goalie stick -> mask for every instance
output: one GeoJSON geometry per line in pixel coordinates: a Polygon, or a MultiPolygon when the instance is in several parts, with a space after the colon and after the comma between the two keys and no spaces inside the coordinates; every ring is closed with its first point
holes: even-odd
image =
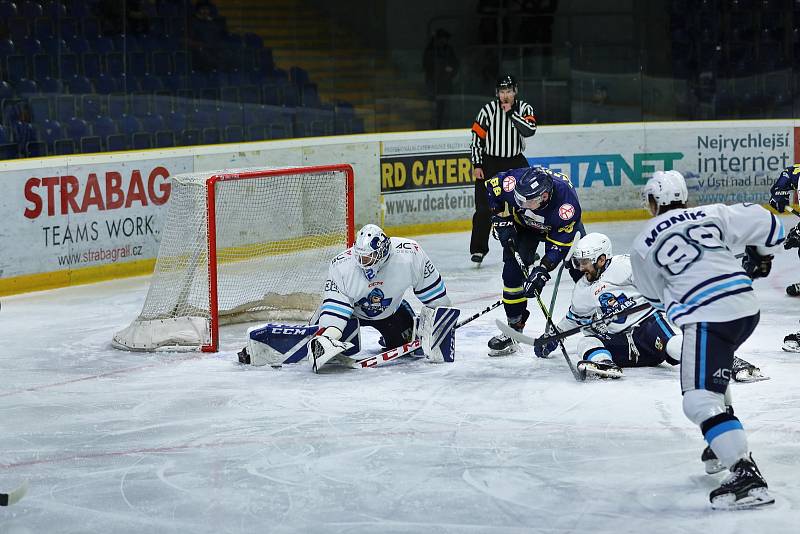
{"type": "Polygon", "coordinates": [[[0,506],[9,506],[14,504],[24,497],[27,491],[28,487],[28,482],[24,481],[18,488],[9,493],[0,493],[0,506]]]}

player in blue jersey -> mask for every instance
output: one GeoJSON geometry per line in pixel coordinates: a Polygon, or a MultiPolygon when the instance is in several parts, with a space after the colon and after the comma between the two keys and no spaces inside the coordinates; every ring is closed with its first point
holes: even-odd
{"type": "MultiPolygon", "coordinates": [[[[527,298],[539,294],[550,277],[550,273],[563,261],[578,231],[585,234],[581,221],[581,207],[575,190],[566,176],[549,169],[535,166],[515,169],[500,173],[486,182],[489,207],[493,214],[492,219],[494,234],[503,247],[503,302],[509,326],[521,332],[530,314],[527,309],[527,298]],[[530,270],[526,279],[515,256],[515,251],[530,270]],[[537,249],[540,243],[544,243],[543,255],[538,263],[537,249]]],[[[489,356],[499,356],[516,352],[517,342],[501,333],[489,341],[489,356]]]]}

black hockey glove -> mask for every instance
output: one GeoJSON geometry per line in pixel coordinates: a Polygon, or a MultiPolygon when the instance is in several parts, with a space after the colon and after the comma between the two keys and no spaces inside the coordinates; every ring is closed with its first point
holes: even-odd
{"type": "Polygon", "coordinates": [[[550,280],[550,274],[545,268],[540,265],[532,269],[525,283],[526,288],[524,293],[526,297],[535,297],[541,294],[541,292],[546,283],[550,280]]]}
{"type": "Polygon", "coordinates": [[[501,244],[505,248],[511,247],[515,249],[517,248],[517,231],[513,220],[507,216],[493,215],[492,218],[493,231],[495,237],[501,244]]]}
{"type": "Polygon", "coordinates": [[[755,279],[768,276],[770,272],[773,258],[773,255],[762,256],[758,253],[755,246],[749,245],[745,247],[745,254],[742,260],[742,267],[751,279],[755,279]]]}
{"type": "Polygon", "coordinates": [[[800,224],[797,226],[791,229],[787,235],[783,244],[784,248],[787,250],[794,248],[800,248],[800,224]]]}
{"type": "MultiPolygon", "coordinates": [[[[536,356],[540,358],[548,358],[550,354],[558,347],[558,340],[552,340],[544,344],[538,345],[534,344],[534,351],[536,356]]],[[[543,335],[538,337],[537,341],[544,337],[553,335],[554,331],[548,327],[543,335]]]]}

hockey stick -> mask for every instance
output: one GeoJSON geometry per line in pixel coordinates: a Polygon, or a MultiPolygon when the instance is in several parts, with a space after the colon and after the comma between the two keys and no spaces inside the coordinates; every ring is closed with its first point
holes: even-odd
{"type": "Polygon", "coordinates": [[[571,261],[574,245],[581,237],[581,232],[577,230],[573,239],[573,244],[567,254],[567,255],[560,265],[554,284],[553,291],[551,298],[549,312],[551,316],[552,316],[561,278],[562,274],[567,262],[571,261]]]}
{"type": "MultiPolygon", "coordinates": [[[[584,381],[586,377],[578,371],[570,358],[564,346],[563,341],[559,340],[559,345],[563,355],[576,381],[584,381]]],[[[539,293],[535,292],[536,299],[539,306],[547,321],[547,327],[552,329],[557,334],[560,332],[553,322],[550,314],[544,304],[539,293]]],[[[512,246],[510,248],[519,266],[521,271],[527,281],[528,275],[528,270],[518,252],[512,246]]],[[[499,325],[501,323],[497,321],[499,325]]]]}
{"type": "Polygon", "coordinates": [[[421,338],[416,338],[415,340],[404,344],[401,346],[389,349],[377,355],[361,360],[354,362],[355,366],[363,368],[371,367],[375,367],[381,364],[398,358],[416,350],[421,348],[421,338]]]}
{"type": "Polygon", "coordinates": [[[16,489],[9,493],[0,493],[0,506],[9,506],[14,504],[24,497],[26,493],[28,488],[28,484],[27,479],[16,489]]]}
{"type": "Polygon", "coordinates": [[[499,300],[494,303],[469,317],[468,317],[456,324],[455,329],[459,328],[480,317],[481,316],[498,307],[502,304],[502,300],[499,300]]]}

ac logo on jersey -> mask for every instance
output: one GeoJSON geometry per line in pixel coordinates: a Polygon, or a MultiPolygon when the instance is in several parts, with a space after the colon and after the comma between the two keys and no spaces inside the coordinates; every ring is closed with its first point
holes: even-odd
{"type": "Polygon", "coordinates": [[[515,189],[516,181],[513,175],[508,176],[504,177],[502,187],[505,192],[510,192],[515,189]]]}
{"type": "Polygon", "coordinates": [[[574,206],[568,203],[565,203],[560,206],[558,210],[559,217],[563,220],[570,220],[575,214],[575,210],[574,206]]]}
{"type": "Polygon", "coordinates": [[[375,288],[370,291],[368,295],[357,302],[356,303],[368,317],[375,317],[381,314],[388,308],[392,301],[392,298],[385,298],[385,295],[380,288],[375,288]]]}

